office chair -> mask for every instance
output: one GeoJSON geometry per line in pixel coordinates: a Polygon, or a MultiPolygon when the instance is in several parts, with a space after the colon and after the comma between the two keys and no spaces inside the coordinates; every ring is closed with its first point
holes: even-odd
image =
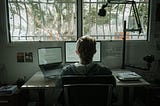
{"type": "Polygon", "coordinates": [[[64,96],[65,106],[111,106],[112,96],[112,92],[113,88],[115,85],[115,80],[114,76],[110,75],[102,75],[90,76],[72,75],[74,76],[70,75],[68,76],[64,76],[62,77],[62,81],[64,92],[64,96]]]}
{"type": "Polygon", "coordinates": [[[92,84],[112,84],[114,88],[116,85],[116,81],[114,76],[112,75],[64,75],[66,76],[62,76],[62,85],[69,84],[89,84],[87,83],[92,84]]]}
{"type": "Polygon", "coordinates": [[[64,95],[65,105],[68,106],[111,106],[112,89],[112,85],[110,84],[67,84],[69,85],[64,85],[64,95]]]}

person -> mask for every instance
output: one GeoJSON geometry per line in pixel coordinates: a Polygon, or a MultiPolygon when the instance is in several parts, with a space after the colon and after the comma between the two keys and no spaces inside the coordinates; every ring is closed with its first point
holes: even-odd
{"type": "MultiPolygon", "coordinates": [[[[79,57],[79,62],[77,63],[70,64],[66,66],[62,69],[61,77],[67,75],[92,75],[90,76],[95,75],[112,75],[112,73],[110,69],[97,63],[93,62],[93,57],[96,52],[96,40],[90,36],[88,35],[86,35],[81,37],[77,40],[76,47],[75,53],[76,51],[76,53],[79,57]]],[[[60,92],[58,93],[58,90],[57,93],[59,94],[58,101],[58,103],[62,104],[64,103],[63,92],[62,85],[62,81],[59,80],[59,86],[57,86],[57,91],[58,89],[60,92]]],[[[112,83],[115,84],[115,82],[112,83]]]]}
{"type": "Polygon", "coordinates": [[[93,57],[96,52],[96,40],[92,37],[91,37],[88,35],[80,37],[77,41],[75,53],[76,51],[76,53],[79,57],[79,61],[78,63],[74,63],[67,66],[63,68],[62,75],[62,76],[67,75],[112,75],[112,73],[109,68],[108,68],[97,63],[93,62],[93,57]]]}

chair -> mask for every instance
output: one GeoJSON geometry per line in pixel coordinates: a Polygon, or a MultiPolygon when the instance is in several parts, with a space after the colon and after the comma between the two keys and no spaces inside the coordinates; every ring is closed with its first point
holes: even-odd
{"type": "Polygon", "coordinates": [[[113,87],[115,83],[115,79],[114,76],[110,75],[109,76],[104,75],[88,76],[71,75],[67,76],[63,76],[62,78],[62,82],[64,91],[64,97],[65,105],[68,106],[111,106],[112,93],[113,87]]]}
{"type": "Polygon", "coordinates": [[[116,81],[114,76],[112,75],[94,75],[90,76],[89,74],[89,76],[83,75],[64,75],[66,76],[62,76],[62,85],[69,84],[89,84],[87,83],[92,84],[97,84],[95,83],[100,84],[112,84],[114,88],[116,85],[116,81]]]}

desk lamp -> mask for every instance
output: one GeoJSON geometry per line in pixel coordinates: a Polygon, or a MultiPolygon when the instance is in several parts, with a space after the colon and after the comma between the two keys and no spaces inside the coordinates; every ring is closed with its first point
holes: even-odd
{"type": "MultiPolygon", "coordinates": [[[[124,23],[123,33],[124,31],[123,36],[123,43],[122,58],[122,64],[121,68],[124,69],[125,69],[126,66],[131,67],[133,67],[133,65],[126,65],[125,62],[125,54],[126,48],[125,50],[126,46],[126,32],[138,31],[139,33],[139,35],[142,31],[141,23],[140,20],[137,7],[136,4],[136,2],[134,1],[126,1],[112,0],[108,0],[106,4],[104,5],[102,5],[102,7],[99,11],[98,15],[101,16],[103,16],[103,18],[106,14],[105,6],[106,8],[108,5],[109,4],[131,4],[133,8],[134,16],[135,14],[136,23],[138,28],[136,29],[127,29],[126,26],[126,21],[125,19],[123,25],[124,23]]],[[[147,68],[142,68],[134,66],[134,68],[137,68],[145,70],[149,70],[151,66],[151,64],[154,60],[154,56],[152,55],[148,56],[146,56],[144,57],[144,61],[148,62],[147,63],[147,68]]]]}
{"type": "Polygon", "coordinates": [[[151,66],[151,64],[154,60],[154,56],[152,55],[147,55],[143,57],[143,60],[147,62],[146,65],[148,67],[140,67],[129,64],[130,65],[125,65],[128,67],[134,68],[142,70],[150,70],[151,66]]]}

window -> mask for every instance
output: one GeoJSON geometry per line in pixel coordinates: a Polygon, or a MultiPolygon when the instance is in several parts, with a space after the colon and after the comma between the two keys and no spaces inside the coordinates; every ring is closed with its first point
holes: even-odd
{"type": "Polygon", "coordinates": [[[10,33],[10,38],[11,42],[20,41],[57,41],[70,40],[74,40],[77,38],[76,35],[75,24],[76,26],[75,15],[75,0],[8,0],[9,21],[10,33]]]}
{"type": "MultiPolygon", "coordinates": [[[[80,0],[82,1],[76,0],[8,0],[8,14],[10,38],[10,42],[31,41],[73,41],[77,39],[78,31],[82,31],[82,35],[88,34],[95,37],[98,40],[121,40],[123,33],[123,21],[126,20],[128,28],[136,28],[134,13],[133,15],[133,9],[131,4],[117,3],[118,2],[124,2],[128,0],[109,0],[116,3],[109,3],[107,7],[105,8],[107,12],[105,17],[98,16],[98,12],[102,5],[106,4],[107,0],[80,0]],[[79,1],[82,8],[83,6],[82,12],[75,6],[79,6],[79,1]],[[78,27],[83,29],[77,29],[78,24],[78,23],[82,23],[82,27],[78,27]],[[83,19],[77,19],[77,16],[81,16],[76,14],[82,14],[82,18],[83,19]]],[[[149,0],[135,0],[141,22],[142,28],[143,30],[141,34],[137,32],[127,32],[127,40],[147,40],[148,25],[149,11],[149,0]]]]}
{"type": "MultiPolygon", "coordinates": [[[[103,5],[107,3],[107,0],[88,0],[83,0],[83,33],[84,35],[87,34],[94,36],[96,39],[101,40],[122,40],[123,32],[123,24],[126,19],[127,29],[137,29],[135,16],[133,8],[133,5],[130,3],[125,2],[127,1],[134,1],[132,0],[108,0],[109,1],[110,1],[105,9],[106,11],[106,16],[104,17],[102,17],[98,15],[97,14],[99,10],[102,6],[103,5]]],[[[143,29],[141,34],[140,35],[138,31],[132,31],[134,32],[128,31],[126,34],[126,39],[129,40],[147,40],[148,23],[149,13],[149,0],[133,0],[136,2],[136,6],[138,10],[139,15],[142,28],[143,29]]]]}

